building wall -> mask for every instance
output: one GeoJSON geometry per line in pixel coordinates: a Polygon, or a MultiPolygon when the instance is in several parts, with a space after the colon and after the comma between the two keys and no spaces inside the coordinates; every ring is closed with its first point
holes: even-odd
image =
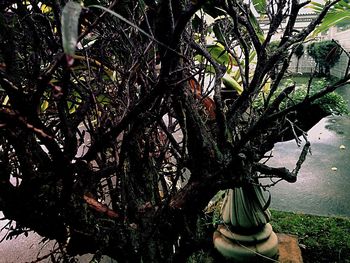
{"type": "Polygon", "coordinates": [[[340,78],[344,77],[344,75],[348,66],[349,60],[348,56],[346,54],[342,53],[340,59],[337,63],[332,69],[331,67],[331,75],[336,77],[340,78]]]}
{"type": "MultiPolygon", "coordinates": [[[[350,43],[349,39],[350,33],[350,29],[343,31],[337,31],[337,27],[333,27],[335,28],[332,28],[327,36],[328,39],[333,39],[337,41],[347,52],[350,52],[350,43]]],[[[331,75],[339,78],[343,77],[347,67],[348,67],[349,59],[347,55],[343,52],[340,59],[336,65],[331,69],[331,75]]]]}
{"type": "Polygon", "coordinates": [[[297,71],[297,59],[294,55],[290,63],[288,70],[288,72],[293,73],[301,73],[305,74],[306,73],[310,73],[314,72],[316,64],[312,58],[305,53],[299,60],[299,66],[297,71]]]}
{"type": "MultiPolygon", "coordinates": [[[[311,57],[307,55],[306,51],[305,49],[305,53],[302,57],[299,62],[299,66],[298,71],[296,69],[297,59],[294,55],[289,66],[288,70],[290,73],[310,73],[314,71],[316,63],[314,61],[311,57]]],[[[349,39],[350,33],[350,29],[345,31],[337,32],[336,28],[332,28],[328,34],[322,37],[322,40],[329,40],[333,39],[337,41],[345,50],[350,53],[350,43],[349,39]]],[[[331,68],[331,75],[339,78],[343,77],[349,64],[349,59],[347,55],[343,52],[339,60],[333,68],[331,68]]]]}
{"type": "MultiPolygon", "coordinates": [[[[320,40],[336,40],[346,51],[350,53],[350,29],[343,31],[338,31],[336,27],[332,27],[329,31],[322,34],[317,37],[320,40]]],[[[305,54],[300,58],[298,70],[296,68],[297,63],[297,59],[294,55],[288,69],[289,73],[300,73],[307,74],[314,72],[316,64],[312,58],[308,56],[305,49],[305,54]]],[[[331,70],[331,75],[339,78],[343,77],[347,67],[349,59],[344,52],[343,52],[339,61],[331,70]]],[[[297,18],[296,28],[300,30],[304,29],[316,16],[315,12],[311,14],[312,10],[305,10],[305,13],[303,13],[297,18]]],[[[264,31],[267,32],[269,27],[269,20],[263,17],[260,21],[261,26],[264,31]]],[[[283,29],[281,32],[277,32],[273,40],[279,40],[282,36],[283,29]]],[[[287,21],[282,22],[282,27],[284,27],[287,21]]]]}
{"type": "Polygon", "coordinates": [[[334,40],[338,41],[339,44],[343,46],[342,47],[348,51],[350,51],[350,40],[349,42],[350,36],[350,29],[349,29],[342,31],[338,31],[336,27],[334,27],[330,29],[328,34],[326,35],[324,39],[328,39],[330,40],[334,39],[334,40]]]}
{"type": "MultiPolygon", "coordinates": [[[[300,58],[298,72],[297,72],[296,68],[297,62],[297,58],[293,57],[289,66],[288,71],[289,73],[298,74],[296,73],[303,74],[309,74],[315,71],[315,68],[316,64],[313,59],[313,58],[306,54],[300,58]]],[[[339,78],[344,77],[345,72],[347,67],[348,67],[349,59],[345,53],[342,53],[340,58],[339,60],[333,68],[331,68],[331,75],[339,78]]]]}

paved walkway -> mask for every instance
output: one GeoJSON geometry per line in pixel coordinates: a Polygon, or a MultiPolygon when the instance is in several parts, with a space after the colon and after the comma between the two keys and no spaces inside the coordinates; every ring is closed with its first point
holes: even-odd
{"type": "MultiPolygon", "coordinates": [[[[322,120],[308,132],[311,144],[312,154],[308,156],[300,171],[297,182],[293,184],[282,182],[271,188],[272,198],[271,207],[280,210],[306,213],[309,214],[326,215],[345,216],[350,217],[350,116],[330,116],[322,120]]],[[[285,166],[288,168],[293,169],[300,153],[301,149],[297,147],[294,141],[275,144],[274,153],[275,157],[268,164],[278,166],[285,166]]],[[[348,103],[348,107],[350,110],[350,84],[337,90],[348,103]]]]}
{"type": "MultiPolygon", "coordinates": [[[[292,184],[285,182],[281,182],[270,189],[272,196],[271,208],[281,210],[321,215],[350,216],[350,116],[343,116],[341,117],[329,117],[322,120],[309,132],[309,139],[311,143],[312,155],[308,155],[306,160],[300,171],[297,182],[292,184]]],[[[297,147],[294,141],[280,143],[276,145],[273,152],[274,158],[269,161],[269,165],[274,166],[285,166],[292,170],[299,156],[301,149],[297,147]]]]}
{"type": "MultiPolygon", "coordinates": [[[[0,263],[19,263],[32,262],[43,256],[48,255],[55,245],[53,241],[42,243],[43,238],[37,234],[30,232],[27,238],[23,234],[18,237],[10,240],[6,240],[0,243],[0,263]]],[[[78,263],[86,263],[91,261],[92,255],[85,255],[78,258],[78,263]]],[[[117,262],[107,257],[104,257],[101,261],[101,263],[115,263],[117,262]]],[[[8,220],[2,220],[0,223],[0,229],[6,225],[8,220]]],[[[49,258],[39,261],[44,263],[48,262],[52,262],[49,258]]],[[[5,231],[0,234],[0,240],[5,236],[5,231]]],[[[4,216],[0,211],[0,219],[4,216]]]]}

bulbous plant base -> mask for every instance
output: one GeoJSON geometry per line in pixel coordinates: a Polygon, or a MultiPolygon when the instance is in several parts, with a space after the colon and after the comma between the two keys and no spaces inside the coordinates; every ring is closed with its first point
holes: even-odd
{"type": "Polygon", "coordinates": [[[214,233],[213,238],[215,248],[226,258],[235,262],[261,262],[268,258],[272,259],[276,259],[278,254],[278,239],[276,234],[272,230],[271,224],[267,223],[261,230],[254,233],[246,234],[238,234],[230,231],[226,226],[220,225],[214,233]]]}

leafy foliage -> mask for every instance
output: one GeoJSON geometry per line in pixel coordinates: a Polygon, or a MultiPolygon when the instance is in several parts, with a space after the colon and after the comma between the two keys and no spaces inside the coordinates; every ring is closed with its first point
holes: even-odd
{"type": "MultiPolygon", "coordinates": [[[[324,78],[318,79],[312,81],[310,87],[308,87],[308,84],[300,84],[296,85],[293,78],[289,78],[284,80],[282,85],[278,89],[279,93],[283,91],[287,87],[297,85],[291,95],[287,97],[282,101],[280,105],[280,109],[285,109],[303,101],[308,97],[313,95],[323,90],[328,86],[331,85],[331,81],[324,78]]],[[[335,92],[327,94],[321,98],[314,101],[313,103],[319,107],[322,112],[326,115],[340,115],[349,113],[347,103],[342,96],[335,92]]],[[[262,92],[259,97],[255,102],[256,108],[258,109],[264,106],[264,96],[262,92]]],[[[271,98],[276,99],[276,97],[274,96],[271,98]]]]}
{"type": "Polygon", "coordinates": [[[303,56],[304,52],[304,45],[302,44],[298,44],[300,45],[297,45],[294,52],[295,56],[299,59],[303,56]]]}
{"type": "Polygon", "coordinates": [[[330,68],[334,66],[339,60],[342,51],[341,50],[338,45],[338,44],[331,40],[324,40],[326,41],[314,42],[308,45],[307,49],[308,53],[315,61],[319,67],[320,74],[324,74],[329,76],[330,72],[330,68]]]}
{"type": "Polygon", "coordinates": [[[305,50],[304,49],[304,45],[302,44],[298,44],[295,49],[294,52],[295,56],[297,57],[297,61],[296,72],[298,72],[299,67],[299,63],[300,59],[303,55],[305,50]]]}
{"type": "MultiPolygon", "coordinates": [[[[345,24],[349,24],[350,20],[350,6],[349,1],[345,0],[340,0],[339,2],[332,7],[323,20],[323,21],[317,28],[314,32],[314,36],[320,33],[328,30],[332,27],[338,25],[345,24]]],[[[312,1],[311,4],[311,8],[315,10],[317,13],[321,12],[324,6],[321,4],[317,2],[312,1]]]]}

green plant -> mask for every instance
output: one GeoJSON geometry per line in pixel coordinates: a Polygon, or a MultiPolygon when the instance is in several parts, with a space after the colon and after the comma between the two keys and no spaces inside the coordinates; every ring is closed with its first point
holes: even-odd
{"type": "MultiPolygon", "coordinates": [[[[350,20],[350,5],[348,0],[341,0],[333,6],[327,14],[320,25],[318,26],[314,32],[314,36],[322,32],[324,32],[328,30],[332,27],[338,25],[340,25],[349,24],[350,20]]],[[[324,5],[318,2],[314,1],[312,1],[310,7],[316,11],[318,13],[320,13],[324,7],[324,5]]]]}
{"type": "Polygon", "coordinates": [[[319,68],[319,74],[329,76],[330,74],[330,70],[338,61],[340,57],[342,51],[337,43],[331,40],[324,40],[326,41],[314,42],[309,45],[308,44],[307,50],[308,54],[314,59],[316,63],[319,68]]]}
{"type": "MultiPolygon", "coordinates": [[[[281,85],[278,89],[280,92],[287,87],[296,85],[293,92],[281,102],[280,107],[281,110],[285,109],[303,101],[309,96],[311,96],[319,92],[331,84],[331,81],[326,80],[325,78],[313,80],[309,89],[307,84],[296,84],[293,78],[288,78],[283,81],[281,85]]],[[[313,104],[317,105],[323,112],[326,115],[340,115],[349,113],[347,106],[347,102],[343,98],[342,96],[335,92],[332,92],[314,101],[313,104]]],[[[257,98],[255,102],[255,106],[257,109],[262,107],[264,104],[264,96],[262,92],[257,98]]],[[[273,101],[277,96],[272,96],[273,101]]]]}
{"type": "MultiPolygon", "coordinates": [[[[322,110],[328,115],[337,115],[348,114],[347,103],[342,96],[335,92],[332,92],[319,99],[315,100],[315,104],[319,106],[321,110],[322,110]]],[[[295,92],[292,96],[290,101],[287,104],[298,102],[303,100],[307,96],[311,96],[325,88],[332,83],[323,77],[322,79],[318,79],[312,82],[308,94],[308,88],[306,84],[301,85],[296,87],[295,92]]],[[[291,79],[286,79],[286,85],[290,85],[295,82],[291,79]]]]}

